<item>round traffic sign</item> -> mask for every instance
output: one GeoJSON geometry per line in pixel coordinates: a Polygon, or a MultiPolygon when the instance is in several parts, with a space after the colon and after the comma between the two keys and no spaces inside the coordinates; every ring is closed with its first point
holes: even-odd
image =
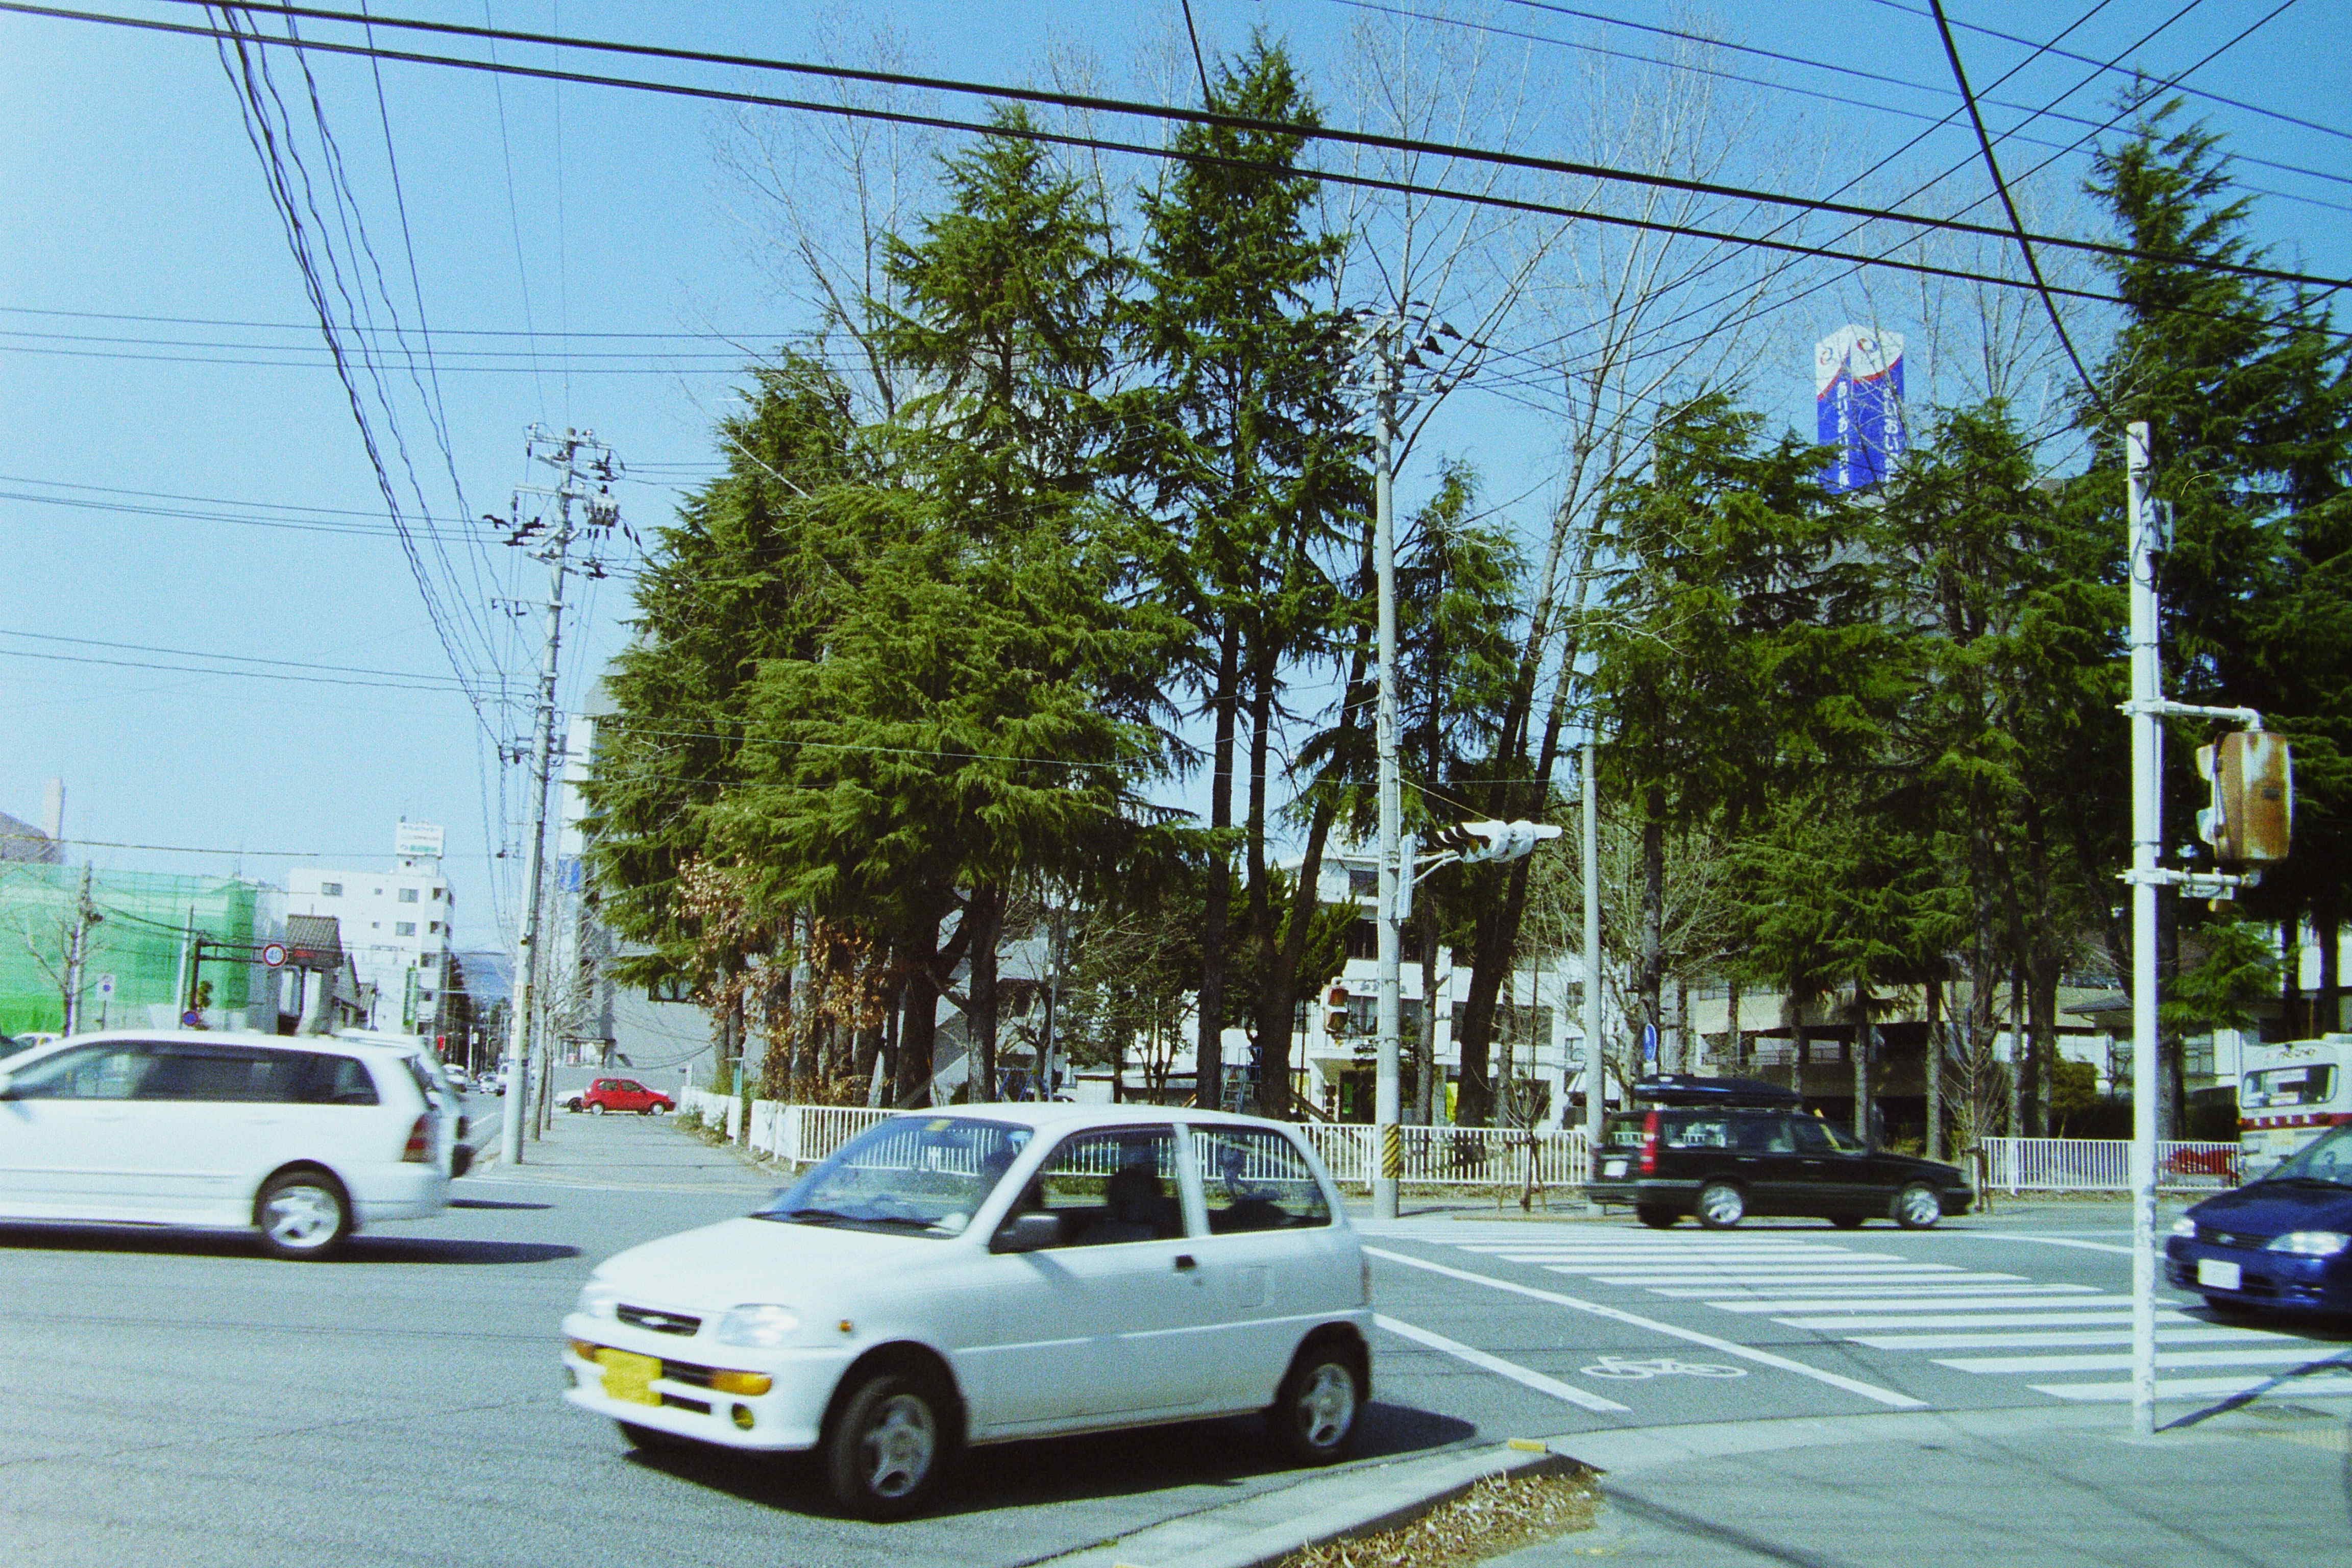
{"type": "Polygon", "coordinates": [[[271,942],[263,947],[261,954],[264,963],[268,967],[275,968],[283,966],[287,961],[288,954],[286,947],[282,943],[271,942]]]}

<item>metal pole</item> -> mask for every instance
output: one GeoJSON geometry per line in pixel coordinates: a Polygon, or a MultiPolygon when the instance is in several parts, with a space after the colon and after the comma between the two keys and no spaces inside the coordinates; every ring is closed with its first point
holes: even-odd
{"type": "Polygon", "coordinates": [[[2133,1132],[2130,1154],[2133,1215],[2132,1401],[2134,1435],[2150,1437],[2155,1430],[2155,1205],[2158,1011],[2157,872],[2161,836],[2161,729],[2157,707],[2162,698],[2150,506],[2147,503],[2149,426],[2137,421],[2127,426],[2127,523],[2130,553],[2131,754],[2133,819],[2133,1132]]]}
{"type": "Polygon", "coordinates": [[[1582,829],[1584,991],[1581,1010],[1585,1045],[1587,1155],[1589,1165],[1598,1161],[1601,1140],[1605,1083],[1605,1060],[1601,1047],[1601,971],[1598,863],[1597,747],[1593,739],[1583,742],[1580,762],[1582,805],[1582,829]]]}
{"type": "Polygon", "coordinates": [[[522,1163],[526,1100],[531,1097],[530,1048],[536,958],[541,916],[541,890],[555,701],[567,554],[572,537],[570,465],[573,445],[567,440],[564,448],[567,479],[560,497],[561,521],[546,556],[551,561],[551,586],[534,726],[532,754],[532,824],[528,848],[525,904],[516,958],[501,1131],[501,1157],[509,1166],[522,1163]]]}
{"type": "Polygon", "coordinates": [[[1379,830],[1376,1037],[1375,1166],[1371,1186],[1375,1218],[1391,1220],[1397,1217],[1401,1150],[1400,1037],[1402,931],[1397,918],[1401,879],[1411,873],[1398,865],[1402,832],[1398,750],[1397,634],[1392,468],[1397,402],[1396,329],[1391,325],[1377,339],[1380,362],[1375,465],[1378,678],[1376,720],[1379,830]]]}

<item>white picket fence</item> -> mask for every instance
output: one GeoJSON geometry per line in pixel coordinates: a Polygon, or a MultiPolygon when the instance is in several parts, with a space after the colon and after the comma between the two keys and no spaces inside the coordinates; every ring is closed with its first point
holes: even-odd
{"type": "MultiPolygon", "coordinates": [[[[1983,1140],[1985,1186],[2012,1194],[2034,1191],[2129,1192],[2129,1141],[2109,1140],[1995,1137],[1983,1140]]],[[[2157,1149],[2158,1190],[2178,1192],[2218,1190],[2236,1185],[2240,1178],[2238,1144],[2214,1142],[2160,1141],[2157,1149]]]]}
{"type": "MultiPolygon", "coordinates": [[[[1402,1127],[1402,1182],[1412,1186],[1524,1188],[1530,1156],[1536,1159],[1538,1184],[1546,1187],[1580,1186],[1590,1176],[1587,1140],[1583,1129],[1528,1133],[1485,1128],[1402,1127]]],[[[680,1110],[693,1111],[754,1152],[800,1166],[826,1158],[863,1130],[898,1112],[879,1109],[753,1101],[746,1128],[740,1100],[691,1089],[682,1097],[680,1110]]],[[[1293,1125],[1341,1184],[1366,1187],[1378,1162],[1374,1130],[1370,1125],[1319,1122],[1293,1125]]]]}

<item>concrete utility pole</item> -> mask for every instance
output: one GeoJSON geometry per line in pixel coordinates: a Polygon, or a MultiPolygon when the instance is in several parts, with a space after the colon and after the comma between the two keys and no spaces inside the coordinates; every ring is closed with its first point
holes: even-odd
{"type": "Polygon", "coordinates": [[[1589,738],[1582,744],[1580,768],[1582,803],[1582,829],[1584,989],[1581,1010],[1585,1046],[1586,1098],[1585,1109],[1588,1162],[1597,1163],[1601,1144],[1605,1085],[1605,1060],[1601,1047],[1601,914],[1598,866],[1597,745],[1589,738]]]}
{"type": "Polygon", "coordinates": [[[2147,502],[2148,425],[2137,421],[2127,426],[2127,528],[2130,552],[2129,622],[2131,698],[2133,945],[2133,1135],[2129,1161],[2133,1202],[2132,1379],[2134,1432],[2140,1436],[2153,1436],[2155,1395],[2155,1261],[2156,1099],[2158,1053],[2158,864],[2162,832],[2160,787],[2162,695],[2151,510],[2147,502]]]}
{"type": "Polygon", "coordinates": [[[1396,1219],[1402,1159],[1400,1057],[1402,931],[1399,918],[1399,892],[1412,872],[1399,864],[1402,834],[1399,739],[1393,460],[1402,371],[1398,356],[1401,322],[1383,322],[1374,339],[1377,364],[1375,458],[1375,561],[1377,583],[1377,667],[1376,741],[1379,833],[1377,943],[1375,1141],[1377,1163],[1371,1184],[1375,1218],[1396,1219]]]}
{"type": "Polygon", "coordinates": [[[556,516],[552,531],[530,552],[550,565],[551,583],[531,745],[531,826],[528,844],[524,909],[515,959],[501,1129],[501,1158],[509,1165],[521,1163],[528,1106],[538,1098],[532,1070],[537,962],[543,915],[544,865],[565,581],[573,570],[604,576],[601,562],[592,559],[575,567],[569,556],[577,535],[573,503],[583,503],[587,527],[603,531],[617,521],[617,509],[608,491],[615,468],[611,449],[588,432],[568,430],[560,437],[534,424],[527,442],[527,455],[557,468],[562,477],[554,488],[520,487],[508,543],[521,548],[550,528],[544,516],[527,522],[520,518],[523,493],[554,500],[556,516]],[[592,491],[583,481],[592,477],[601,482],[592,491]]]}
{"type": "Polygon", "coordinates": [[[80,883],[73,919],[68,931],[66,962],[63,1031],[67,1036],[79,1032],[81,1018],[81,995],[84,986],[89,928],[100,921],[91,898],[92,870],[86,863],[80,883]]]}

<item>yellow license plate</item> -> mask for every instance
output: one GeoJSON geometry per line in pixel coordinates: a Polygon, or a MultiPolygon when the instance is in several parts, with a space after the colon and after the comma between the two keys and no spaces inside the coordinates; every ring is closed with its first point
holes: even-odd
{"type": "Polygon", "coordinates": [[[605,1347],[597,1352],[596,1360],[603,1369],[603,1390],[608,1397],[623,1402],[658,1406],[661,1395],[651,1387],[652,1380],[660,1374],[660,1359],[605,1347]]]}

